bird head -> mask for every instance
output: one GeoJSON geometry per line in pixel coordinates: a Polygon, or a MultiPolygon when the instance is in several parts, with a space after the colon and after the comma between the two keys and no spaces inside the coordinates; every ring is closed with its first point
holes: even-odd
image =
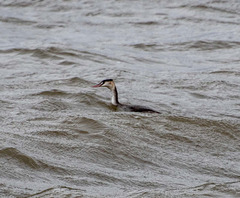
{"type": "Polygon", "coordinates": [[[113,80],[111,79],[107,79],[102,81],[96,85],[92,86],[95,87],[106,87],[110,89],[110,90],[114,90],[113,89],[115,86],[115,84],[113,80]]]}

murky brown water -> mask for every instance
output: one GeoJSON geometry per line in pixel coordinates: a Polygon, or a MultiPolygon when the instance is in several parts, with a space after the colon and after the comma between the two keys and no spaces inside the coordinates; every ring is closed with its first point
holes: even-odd
{"type": "Polygon", "coordinates": [[[71,0],[45,1],[8,0],[0,2],[0,108],[0,197],[167,197],[240,197],[240,4],[238,0],[221,1],[207,0],[195,2],[189,0],[179,1],[129,0],[79,1],[71,0]],[[113,78],[117,84],[120,102],[127,104],[145,105],[163,113],[161,114],[135,113],[120,111],[111,106],[109,90],[103,88],[95,89],[91,86],[106,78],[113,78]]]}

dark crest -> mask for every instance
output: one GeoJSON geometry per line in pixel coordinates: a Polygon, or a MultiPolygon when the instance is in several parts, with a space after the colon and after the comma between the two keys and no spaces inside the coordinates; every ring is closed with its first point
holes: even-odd
{"type": "Polygon", "coordinates": [[[102,81],[104,83],[109,81],[113,81],[113,79],[106,79],[102,81]]]}
{"type": "Polygon", "coordinates": [[[103,84],[106,82],[110,82],[114,80],[111,79],[106,79],[102,81],[98,84],[104,85],[103,84]]]}

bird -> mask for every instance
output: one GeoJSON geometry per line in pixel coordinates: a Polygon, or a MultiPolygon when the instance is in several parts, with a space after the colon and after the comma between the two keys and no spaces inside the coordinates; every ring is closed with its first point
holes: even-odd
{"type": "Polygon", "coordinates": [[[155,113],[161,113],[159,112],[147,107],[135,105],[129,105],[121,104],[118,99],[118,93],[117,88],[113,79],[106,79],[104,80],[103,80],[99,83],[93,86],[94,87],[107,87],[112,92],[112,96],[111,101],[112,105],[119,107],[124,110],[128,111],[137,112],[155,113]]]}

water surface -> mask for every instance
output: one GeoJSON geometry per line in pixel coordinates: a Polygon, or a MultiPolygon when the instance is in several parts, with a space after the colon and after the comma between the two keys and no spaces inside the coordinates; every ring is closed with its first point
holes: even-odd
{"type": "Polygon", "coordinates": [[[1,197],[181,197],[240,197],[240,191],[240,71],[239,63],[240,59],[240,4],[238,0],[222,1],[207,0],[195,2],[189,0],[179,1],[143,1],[115,0],[93,1],[49,1],[6,0],[0,3],[0,74],[0,193],[1,197]],[[127,104],[144,105],[161,112],[160,114],[125,112],[112,107],[110,103],[111,92],[105,88],[93,89],[93,85],[106,78],[113,78],[117,84],[120,102],[127,104]]]}

